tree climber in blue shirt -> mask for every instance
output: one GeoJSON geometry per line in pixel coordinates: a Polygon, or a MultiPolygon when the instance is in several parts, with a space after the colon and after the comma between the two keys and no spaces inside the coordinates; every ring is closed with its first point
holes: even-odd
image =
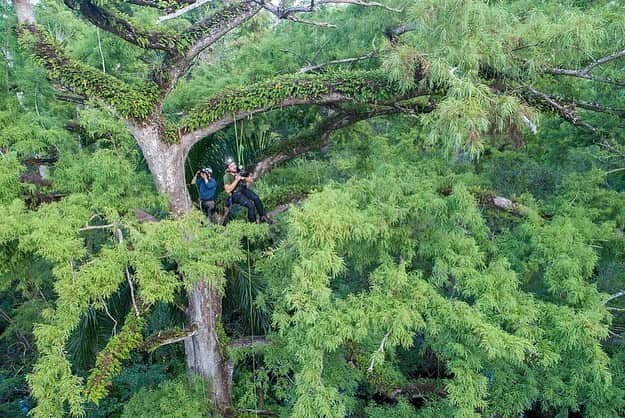
{"type": "Polygon", "coordinates": [[[191,181],[191,184],[196,184],[198,189],[199,197],[199,206],[203,213],[211,220],[215,209],[215,203],[217,184],[212,175],[212,170],[209,166],[197,171],[191,181]],[[200,178],[198,182],[197,180],[198,174],[200,178]]]}

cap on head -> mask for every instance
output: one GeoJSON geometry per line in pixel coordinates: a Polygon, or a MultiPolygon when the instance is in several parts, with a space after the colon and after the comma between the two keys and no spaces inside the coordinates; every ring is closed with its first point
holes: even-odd
{"type": "Polygon", "coordinates": [[[208,167],[205,167],[200,170],[200,171],[207,174],[212,176],[213,173],[212,168],[208,167]]]}
{"type": "Polygon", "coordinates": [[[224,161],[224,168],[228,168],[228,166],[235,162],[233,158],[231,157],[226,157],[224,161]]]}

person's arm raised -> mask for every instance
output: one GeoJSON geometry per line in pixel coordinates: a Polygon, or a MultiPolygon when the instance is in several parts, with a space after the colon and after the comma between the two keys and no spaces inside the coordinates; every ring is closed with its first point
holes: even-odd
{"type": "Polygon", "coordinates": [[[242,178],[237,174],[236,176],[235,174],[234,180],[232,183],[228,184],[224,184],[224,188],[227,193],[230,194],[231,194],[238,184],[239,182],[242,178]]]}

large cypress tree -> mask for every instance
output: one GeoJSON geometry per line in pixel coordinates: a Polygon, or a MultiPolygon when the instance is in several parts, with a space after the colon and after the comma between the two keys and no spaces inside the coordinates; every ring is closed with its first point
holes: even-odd
{"type": "MultiPolygon", "coordinates": [[[[327,3],[349,3],[365,7],[384,7],[377,3],[354,1],[316,1],[305,5],[248,1],[219,6],[192,22],[183,18],[190,8],[208,7],[206,2],[129,1],[122,4],[113,2],[65,1],[65,6],[96,27],[150,52],[153,69],[148,80],[125,81],[73,59],[36,20],[29,1],[13,0],[19,23],[17,31],[22,46],[32,52],[54,83],[113,112],[123,120],[142,151],[159,193],[166,195],[173,219],[146,226],[129,246],[115,216],[109,213],[104,226],[112,225],[118,244],[101,252],[92,263],[87,263],[81,249],[44,254],[55,264],[59,301],[37,333],[41,357],[31,381],[40,416],[57,415],[68,401],[72,414],[80,414],[84,398],[99,399],[123,360],[142,344],[145,314],[156,301],[170,301],[183,282],[188,291],[188,329],[169,340],[184,340],[188,368],[209,380],[212,399],[223,412],[230,408],[232,364],[225,356],[220,320],[223,294],[223,270],[242,257],[239,238],[263,235],[257,228],[238,226],[226,230],[227,241],[210,229],[197,231],[196,220],[185,216],[193,209],[185,183],[184,165],[192,145],[244,117],[288,106],[317,104],[331,108],[333,113],[307,132],[279,144],[256,165],[255,176],[260,176],[281,162],[327,143],[329,132],[363,119],[395,113],[421,115],[431,143],[441,144],[457,155],[467,149],[478,155],[488,134],[508,132],[513,140],[526,125],[533,129],[531,104],[547,108],[591,133],[598,129],[578,116],[578,108],[620,116],[619,109],[571,95],[555,94],[568,89],[566,83],[556,84],[557,93],[544,92],[542,86],[553,76],[622,88],[611,65],[623,55],[617,45],[618,14],[605,4],[590,9],[570,8],[568,3],[535,9],[527,18],[523,3],[489,4],[478,2],[420,2],[406,7],[407,15],[395,17],[397,25],[386,30],[387,52],[382,69],[333,73],[292,74],[269,77],[246,87],[220,91],[200,103],[175,122],[164,115],[166,101],[197,58],[234,29],[263,12],[304,24],[299,16],[327,3]],[[130,283],[134,305],[119,333],[109,341],[83,391],[82,382],[73,375],[63,352],[67,338],[89,306],[98,306],[124,282],[130,283]],[[130,16],[141,8],[155,9],[168,17],[180,18],[183,29],[142,24],[130,16]],[[177,264],[176,274],[164,269],[159,258],[164,254],[177,264]],[[203,251],[209,244],[213,258],[203,251]],[[595,30],[607,22],[610,29],[595,30]],[[605,67],[606,75],[594,75],[605,67]]],[[[517,312],[506,312],[494,323],[483,319],[481,309],[473,310],[461,303],[447,302],[403,265],[411,258],[390,248],[367,248],[385,261],[373,273],[380,287],[390,280],[405,299],[383,298],[375,287],[369,296],[351,299],[336,308],[325,299],[324,280],[342,270],[333,248],[361,245],[357,241],[382,241],[393,235],[393,223],[436,226],[437,232],[423,241],[423,258],[434,265],[433,280],[468,280],[461,292],[473,302],[483,296],[488,303],[493,297],[482,282],[501,278],[518,300],[513,277],[504,260],[476,266],[456,252],[472,251],[478,265],[481,252],[435,212],[455,219],[482,239],[484,232],[462,188],[448,202],[435,195],[421,196],[431,204],[420,209],[417,202],[402,202],[401,207],[415,206],[415,219],[345,210],[343,214],[320,208],[333,222],[316,226],[327,233],[320,238],[308,230],[306,212],[292,224],[301,233],[290,238],[295,264],[287,269],[293,282],[287,301],[277,301],[276,321],[292,354],[301,359],[296,410],[301,415],[341,415],[341,402],[320,383],[324,351],[352,342],[356,344],[381,332],[379,347],[371,361],[372,371],[388,346],[408,345],[416,331],[430,333],[431,343],[449,363],[457,380],[448,386],[450,405],[465,415],[484,407],[485,379],[477,372],[486,365],[498,375],[514,374],[509,365],[527,362],[537,349],[533,337],[497,328],[519,318],[517,312]],[[342,310],[352,316],[359,309],[348,304],[378,306],[380,312],[394,307],[398,314],[388,326],[431,305],[434,315],[420,320],[407,320],[397,330],[362,332],[376,318],[367,316],[341,331],[342,336],[319,347],[314,341],[330,338],[342,310]],[[360,215],[391,224],[388,231],[371,232],[371,222],[358,222],[360,215]],[[419,306],[410,305],[416,294],[430,296],[419,306]],[[439,237],[443,230],[459,239],[454,244],[439,237]],[[467,334],[451,348],[443,342],[467,334]],[[460,317],[474,321],[459,325],[460,317]],[[444,248],[449,254],[435,257],[444,248]],[[310,308],[314,301],[324,306],[310,308]]],[[[589,324],[590,359],[601,363],[596,340],[604,336],[601,312],[593,312],[596,321],[589,324]]],[[[577,297],[555,286],[553,292],[565,292],[566,304],[596,306],[599,296],[587,288],[577,297]]],[[[73,215],[78,221],[63,244],[81,245],[75,234],[90,214],[73,215]]],[[[549,367],[551,350],[544,350],[542,367],[549,367]]],[[[588,261],[579,267],[581,280],[588,275],[588,261]]],[[[338,62],[307,66],[303,72],[319,69],[338,62]]],[[[543,253],[555,250],[545,243],[543,253]]],[[[536,315],[531,321],[549,320],[536,315]]],[[[402,190],[397,195],[418,193],[402,190]]]]}

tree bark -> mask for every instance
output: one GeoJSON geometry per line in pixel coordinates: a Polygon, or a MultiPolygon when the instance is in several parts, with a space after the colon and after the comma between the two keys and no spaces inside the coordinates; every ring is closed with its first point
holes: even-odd
{"type": "Polygon", "coordinates": [[[184,165],[187,152],[181,144],[177,143],[171,144],[163,140],[163,130],[158,122],[148,123],[130,123],[129,128],[140,147],[152,174],[158,191],[168,196],[171,211],[175,216],[179,217],[192,210],[193,206],[186,188],[184,165]]]}
{"type": "MultiPolygon", "coordinates": [[[[231,407],[231,392],[233,364],[225,359],[220,350],[218,332],[220,324],[222,308],[222,297],[217,290],[211,288],[205,280],[200,280],[188,293],[189,302],[187,312],[189,326],[198,331],[184,340],[186,361],[189,372],[198,374],[206,380],[209,386],[213,403],[222,413],[229,414],[231,407]]],[[[128,124],[141,149],[153,176],[158,191],[168,196],[171,211],[176,217],[180,217],[194,209],[186,187],[184,165],[188,150],[181,144],[169,144],[164,141],[162,130],[157,122],[142,124],[128,124]]]]}
{"type": "Polygon", "coordinates": [[[222,413],[227,414],[231,412],[231,392],[233,368],[233,363],[225,359],[220,350],[217,330],[220,325],[222,306],[222,297],[218,292],[207,285],[206,281],[203,280],[195,284],[194,288],[189,293],[189,300],[188,315],[192,326],[196,327],[197,333],[189,338],[185,339],[185,352],[188,371],[189,370],[201,376],[208,382],[212,400],[222,413]]]}
{"type": "Polygon", "coordinates": [[[34,18],[33,2],[30,0],[13,0],[13,2],[16,12],[18,24],[32,25],[36,23],[35,16],[34,18]]]}

